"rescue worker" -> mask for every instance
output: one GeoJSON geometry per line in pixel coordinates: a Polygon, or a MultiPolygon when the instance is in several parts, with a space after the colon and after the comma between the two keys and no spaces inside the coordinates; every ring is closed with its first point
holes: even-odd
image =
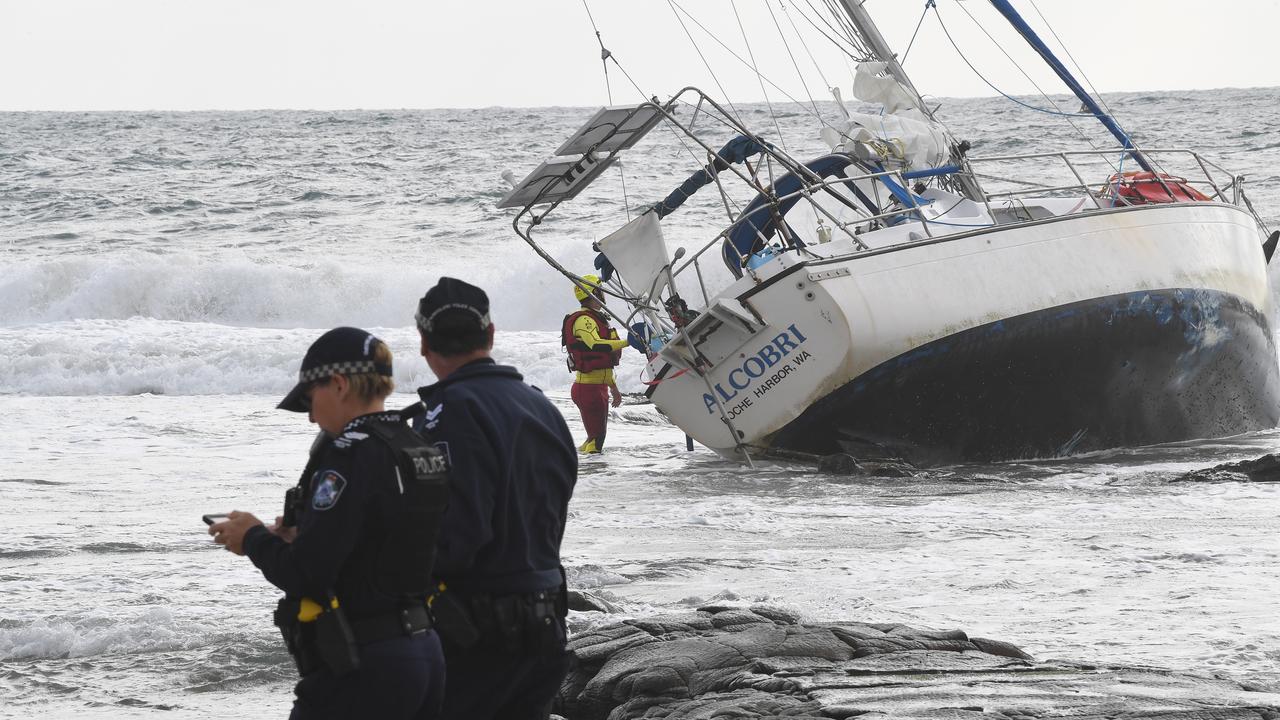
{"type": "Polygon", "coordinates": [[[564,317],[562,325],[562,343],[568,354],[568,368],[576,373],[570,396],[580,412],[587,438],[577,450],[587,454],[600,453],[604,447],[611,394],[613,407],[621,406],[622,398],[616,384],[612,368],[619,364],[622,349],[628,346],[628,341],[618,338],[616,331],[610,327],[606,315],[601,311],[605,302],[600,279],[594,275],[584,275],[581,283],[575,283],[574,293],[582,308],[564,317]]]}
{"type": "Polygon", "coordinates": [[[443,455],[413,432],[398,412],[385,412],[384,399],[393,389],[391,352],[382,341],[362,329],[343,327],[326,332],[310,346],[302,362],[298,383],[277,407],[305,413],[322,429],[297,486],[286,493],[285,513],[269,528],[250,513],[234,512],[208,529],[215,541],[238,555],[247,555],[270,582],[285,592],[274,617],[300,673],[291,718],[396,718],[425,720],[437,718],[444,693],[444,658],[427,606],[436,539],[448,489],[443,455]]]}
{"type": "Polygon", "coordinates": [[[446,453],[450,468],[450,503],[444,514],[436,562],[437,593],[431,602],[444,648],[447,676],[443,717],[452,720],[542,720],[548,717],[549,707],[568,668],[566,633],[567,598],[559,552],[578,465],[570,433],[561,413],[513,367],[496,364],[490,356],[495,330],[490,320],[488,296],[481,288],[445,276],[421,298],[416,316],[423,356],[439,382],[419,389],[425,411],[414,427],[446,453]]]}

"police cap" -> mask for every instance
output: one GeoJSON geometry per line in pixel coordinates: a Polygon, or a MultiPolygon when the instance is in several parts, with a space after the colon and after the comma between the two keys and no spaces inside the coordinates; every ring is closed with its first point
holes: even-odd
{"type": "Polygon", "coordinates": [[[477,328],[481,330],[487,329],[491,323],[489,315],[489,299],[484,290],[458,279],[442,276],[435,286],[429,289],[419,302],[418,308],[415,318],[418,328],[425,333],[431,333],[435,330],[438,319],[444,316],[470,317],[474,319],[477,328]]]}
{"type": "Polygon", "coordinates": [[[375,345],[381,342],[377,337],[362,329],[350,327],[339,327],[326,332],[309,347],[302,362],[297,383],[277,407],[294,412],[306,412],[305,394],[310,384],[334,375],[354,375],[370,373],[391,377],[393,373],[391,365],[374,362],[375,345]]]}

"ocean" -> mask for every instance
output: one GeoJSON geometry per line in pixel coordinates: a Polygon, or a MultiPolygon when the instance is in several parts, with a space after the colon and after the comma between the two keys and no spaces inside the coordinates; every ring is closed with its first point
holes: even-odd
{"type": "MultiPolygon", "coordinates": [[[[575,306],[570,287],[512,233],[510,211],[496,210],[506,169],[521,178],[591,115],[593,107],[471,110],[0,113],[0,506],[6,515],[0,560],[0,718],[286,716],[294,673],[269,618],[276,593],[249,563],[211,545],[200,514],[238,509],[273,518],[301,468],[315,428],[274,406],[292,384],[305,347],[326,328],[355,324],[380,334],[396,353],[397,406],[434,378],[417,352],[413,315],[417,298],[444,273],[487,288],[498,333],[495,354],[547,393],[582,437],[557,336],[560,319],[575,306]]],[[[790,608],[806,619],[896,622],[1012,641],[1037,657],[1164,667],[1280,686],[1280,487],[1268,484],[1172,482],[1186,471],[1280,451],[1280,431],[1055,460],[941,468],[903,479],[825,475],[805,465],[762,461],[753,471],[700,448],[686,452],[683,434],[635,394],[611,416],[608,452],[583,462],[563,549],[571,585],[609,599],[623,614],[573,613],[573,627],[717,603],[766,603],[790,608]]],[[[1249,198],[1273,229],[1280,223],[1280,88],[1106,95],[1107,101],[1141,146],[1190,147],[1246,178],[1249,198]]],[[[636,207],[659,200],[696,168],[672,135],[657,131],[624,157],[625,189],[613,170],[538,230],[546,249],[571,269],[589,270],[592,243],[623,224],[636,207]]],[[[981,155],[1043,152],[1076,138],[1070,125],[997,99],[941,99],[942,118],[981,155]]],[[[817,121],[801,107],[776,105],[777,129],[763,105],[738,106],[753,126],[799,155],[818,153],[817,121]]],[[[719,199],[709,195],[664,223],[671,241],[694,250],[709,239],[719,199]]],[[[628,352],[619,374],[623,392],[642,392],[641,358],[628,352]]]]}

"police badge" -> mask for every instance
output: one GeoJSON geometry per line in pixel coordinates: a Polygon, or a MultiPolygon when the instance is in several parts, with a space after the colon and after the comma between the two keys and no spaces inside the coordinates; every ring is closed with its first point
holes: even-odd
{"type": "Polygon", "coordinates": [[[316,479],[313,484],[315,488],[311,504],[313,509],[319,511],[327,510],[336,504],[346,484],[346,479],[334,470],[325,470],[317,473],[316,479]]]}

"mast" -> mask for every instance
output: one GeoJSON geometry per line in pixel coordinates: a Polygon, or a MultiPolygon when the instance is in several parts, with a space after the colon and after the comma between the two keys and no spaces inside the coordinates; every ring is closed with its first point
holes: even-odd
{"type": "Polygon", "coordinates": [[[840,0],[855,28],[870,48],[877,59],[887,64],[887,70],[901,85],[912,93],[918,108],[931,120],[935,119],[925,104],[921,95],[915,87],[871,18],[862,7],[865,0],[840,0]]]}
{"type": "Polygon", "coordinates": [[[989,0],[992,4],[1013,26],[1081,101],[1084,105],[1113,135],[1146,172],[1155,172],[1141,153],[1136,150],[1127,134],[1110,115],[1103,111],[1091,97],[1023,19],[1007,0],[989,0]]]}
{"type": "MultiPolygon", "coordinates": [[[[864,0],[840,0],[855,28],[879,61],[886,63],[888,72],[900,85],[909,90],[916,102],[917,108],[931,121],[936,122],[933,112],[929,109],[922,96],[916,88],[870,16],[863,8],[864,0]]],[[[953,176],[963,194],[971,200],[981,201],[985,200],[985,195],[978,184],[970,166],[963,153],[962,146],[952,143],[951,149],[951,162],[960,166],[964,171],[953,176]]]]}

